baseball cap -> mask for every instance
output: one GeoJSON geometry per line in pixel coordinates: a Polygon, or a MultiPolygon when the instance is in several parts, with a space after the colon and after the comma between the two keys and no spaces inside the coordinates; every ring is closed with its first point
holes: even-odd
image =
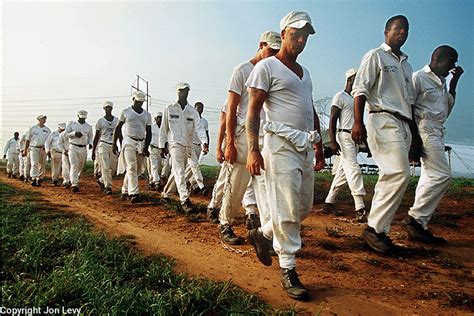
{"type": "Polygon", "coordinates": [[[135,91],[132,96],[132,100],[133,100],[141,102],[145,101],[146,97],[144,93],[141,91],[135,91]]]}
{"type": "Polygon", "coordinates": [[[162,112],[158,112],[154,114],[154,118],[158,117],[162,117],[163,115],[163,113],[162,112]]]}
{"type": "Polygon", "coordinates": [[[346,80],[357,73],[357,69],[353,68],[352,68],[348,70],[347,70],[345,74],[345,76],[346,80]]]}
{"type": "Polygon", "coordinates": [[[41,115],[43,114],[37,116],[37,120],[39,120],[43,118],[47,118],[47,116],[45,115],[41,115]]]}
{"type": "Polygon", "coordinates": [[[281,38],[279,33],[271,31],[267,31],[263,33],[262,33],[260,38],[260,42],[264,42],[268,44],[272,49],[279,50],[281,47],[281,38]]]}
{"type": "Polygon", "coordinates": [[[288,27],[293,28],[300,29],[304,27],[308,24],[310,28],[310,34],[315,34],[315,30],[313,26],[312,25],[311,19],[308,13],[301,11],[292,11],[282,18],[280,22],[280,29],[283,30],[288,27]]]}
{"type": "Polygon", "coordinates": [[[113,108],[113,102],[109,101],[105,101],[103,105],[103,109],[106,109],[104,108],[109,107],[113,108]]]}
{"type": "Polygon", "coordinates": [[[80,110],[77,112],[77,116],[80,118],[85,118],[83,119],[87,118],[88,112],[84,110],[80,110]]]}
{"type": "Polygon", "coordinates": [[[58,127],[64,130],[65,128],[66,130],[66,123],[60,123],[59,122],[58,127]]]}
{"type": "Polygon", "coordinates": [[[190,85],[188,83],[184,82],[181,82],[177,84],[176,89],[179,90],[186,89],[184,88],[190,89],[190,85]]]}

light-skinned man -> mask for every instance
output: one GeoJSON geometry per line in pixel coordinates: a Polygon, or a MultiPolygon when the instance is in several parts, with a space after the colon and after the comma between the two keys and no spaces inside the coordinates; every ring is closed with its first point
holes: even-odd
{"type": "Polygon", "coordinates": [[[30,176],[32,180],[31,186],[40,186],[42,178],[45,172],[46,158],[46,152],[44,146],[46,140],[51,132],[51,131],[45,124],[47,119],[46,115],[39,115],[37,118],[38,124],[31,127],[26,138],[25,148],[23,151],[23,155],[25,156],[29,154],[30,158],[30,176]]]}

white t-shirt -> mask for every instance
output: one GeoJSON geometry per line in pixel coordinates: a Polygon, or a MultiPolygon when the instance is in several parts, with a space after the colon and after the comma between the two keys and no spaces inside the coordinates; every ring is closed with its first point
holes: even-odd
{"type": "Polygon", "coordinates": [[[17,154],[19,154],[20,148],[19,140],[13,138],[9,140],[8,141],[5,146],[4,153],[4,155],[17,154]]]}
{"type": "Polygon", "coordinates": [[[47,152],[53,150],[57,151],[61,151],[58,146],[59,131],[56,130],[51,133],[50,134],[47,139],[45,143],[45,149],[47,152]]]}
{"type": "Polygon", "coordinates": [[[152,137],[151,141],[150,146],[155,146],[153,147],[159,148],[159,144],[160,128],[157,124],[152,124],[151,130],[152,132],[152,137]]]}
{"type": "Polygon", "coordinates": [[[438,77],[427,64],[424,68],[413,74],[413,82],[415,94],[415,102],[414,109],[416,120],[418,121],[422,119],[433,121],[437,123],[444,124],[454,105],[455,98],[447,91],[445,78],[438,77]]]}
{"type": "Polygon", "coordinates": [[[68,139],[70,143],[78,145],[87,145],[92,144],[93,138],[93,133],[92,126],[86,122],[82,124],[77,121],[73,121],[68,124],[65,131],[65,135],[68,139]],[[74,134],[77,132],[81,132],[83,136],[78,137],[74,134]]]}
{"type": "Polygon", "coordinates": [[[49,128],[45,126],[41,127],[37,126],[39,125],[35,125],[30,128],[26,139],[30,141],[30,146],[35,147],[35,146],[39,146],[43,147],[47,138],[51,132],[49,128]]]}
{"type": "Polygon", "coordinates": [[[115,128],[116,127],[118,123],[118,119],[117,117],[113,117],[112,121],[108,121],[105,117],[101,117],[97,122],[95,127],[96,131],[100,131],[100,141],[101,141],[112,144],[113,140],[113,135],[115,128]]]}
{"type": "Polygon", "coordinates": [[[237,94],[240,96],[240,103],[238,104],[236,113],[237,119],[237,124],[241,126],[245,124],[248,107],[248,93],[245,84],[251,73],[254,68],[254,66],[251,62],[247,61],[236,66],[233,71],[230,82],[228,90],[237,94]]]}
{"type": "Polygon", "coordinates": [[[339,91],[333,98],[332,102],[332,106],[336,107],[341,110],[340,112],[338,128],[343,129],[351,130],[354,122],[354,109],[353,111],[354,103],[354,99],[349,94],[344,91],[339,91]]]}
{"type": "Polygon", "coordinates": [[[64,131],[60,133],[58,139],[58,146],[59,150],[63,152],[63,154],[68,150],[69,146],[69,142],[66,136],[65,131],[64,131]]]}
{"type": "Polygon", "coordinates": [[[301,79],[291,70],[287,67],[279,60],[274,56],[265,59],[257,63],[245,85],[250,88],[256,88],[267,92],[267,97],[263,106],[266,116],[265,120],[271,122],[279,122],[295,129],[307,131],[314,130],[314,116],[312,98],[312,81],[308,70],[302,66],[303,70],[303,76],[301,79]]]}
{"type": "Polygon", "coordinates": [[[119,121],[124,122],[124,136],[141,140],[144,140],[146,133],[146,126],[152,126],[152,121],[150,113],[143,109],[142,113],[137,113],[132,107],[128,107],[121,112],[119,121]]]}
{"type": "MultiPolygon", "coordinates": [[[[202,117],[201,118],[199,122],[200,128],[204,129],[205,132],[209,132],[208,121],[206,118],[202,117]]],[[[195,131],[193,138],[193,143],[197,145],[199,144],[200,146],[201,142],[201,141],[197,133],[195,131]]]]}

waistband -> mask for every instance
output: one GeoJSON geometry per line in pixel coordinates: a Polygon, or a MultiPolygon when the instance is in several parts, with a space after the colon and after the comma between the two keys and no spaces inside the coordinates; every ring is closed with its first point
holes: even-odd
{"type": "Polygon", "coordinates": [[[42,145],[38,145],[40,146],[32,146],[30,147],[40,148],[44,148],[44,146],[42,145]]]}
{"type": "Polygon", "coordinates": [[[345,132],[350,134],[351,132],[351,130],[349,129],[337,129],[337,132],[345,132]]]}
{"type": "Polygon", "coordinates": [[[99,141],[105,143],[107,144],[112,145],[113,145],[113,143],[102,140],[99,141]]]}
{"type": "Polygon", "coordinates": [[[410,122],[411,122],[411,119],[409,119],[397,113],[395,113],[385,110],[378,110],[376,111],[369,111],[369,114],[383,113],[387,113],[392,115],[398,119],[403,121],[410,122]]]}
{"type": "Polygon", "coordinates": [[[139,139],[141,138],[137,138],[129,136],[128,135],[129,138],[135,141],[136,141],[140,142],[144,140],[144,138],[139,139]]]}
{"type": "Polygon", "coordinates": [[[71,145],[82,148],[86,147],[88,145],[81,145],[73,143],[70,143],[71,145]]]}

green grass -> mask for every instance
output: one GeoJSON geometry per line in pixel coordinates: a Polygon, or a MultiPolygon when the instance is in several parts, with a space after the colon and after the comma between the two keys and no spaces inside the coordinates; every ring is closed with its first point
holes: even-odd
{"type": "Polygon", "coordinates": [[[216,282],[173,272],[174,262],[162,256],[144,256],[132,248],[130,239],[124,238],[109,239],[102,233],[92,231],[90,225],[83,218],[48,208],[38,202],[35,196],[25,192],[20,192],[25,198],[26,202],[10,202],[12,197],[18,196],[19,192],[7,185],[0,183],[1,248],[2,258],[1,278],[2,282],[2,307],[16,307],[20,306],[81,308],[83,314],[177,315],[190,314],[263,314],[275,312],[267,305],[258,300],[254,294],[249,294],[229,282],[216,282]]]}

